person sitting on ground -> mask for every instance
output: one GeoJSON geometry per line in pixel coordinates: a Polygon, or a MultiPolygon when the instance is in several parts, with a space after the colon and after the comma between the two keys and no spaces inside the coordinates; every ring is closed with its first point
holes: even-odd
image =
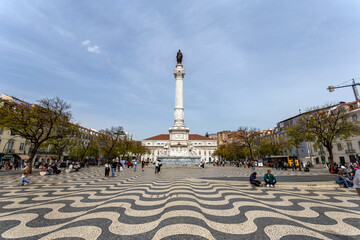
{"type": "Polygon", "coordinates": [[[60,174],[61,172],[61,171],[56,164],[52,167],[55,174],[60,174]]]}
{"type": "Polygon", "coordinates": [[[348,173],[347,172],[346,177],[351,181],[355,180],[354,179],[355,171],[352,171],[348,173]]]}
{"type": "Polygon", "coordinates": [[[52,176],[54,173],[54,172],[52,168],[51,167],[50,165],[47,169],[47,170],[52,176]]]}
{"type": "Polygon", "coordinates": [[[277,182],[275,177],[272,173],[271,175],[271,170],[268,170],[266,174],[264,176],[264,180],[268,188],[270,184],[270,187],[274,187],[274,186],[277,182]]]}
{"type": "Polygon", "coordinates": [[[343,171],[339,171],[337,177],[336,175],[335,182],[338,184],[344,184],[345,187],[350,188],[352,187],[352,182],[347,178],[343,176],[344,172],[343,171]]]}
{"type": "Polygon", "coordinates": [[[250,182],[252,185],[259,186],[261,185],[261,182],[257,179],[256,175],[258,174],[255,172],[253,172],[250,176],[250,182]]]}

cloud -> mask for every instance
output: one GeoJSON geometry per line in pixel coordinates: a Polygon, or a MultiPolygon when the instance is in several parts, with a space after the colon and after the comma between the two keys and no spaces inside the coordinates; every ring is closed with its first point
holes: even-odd
{"type": "Polygon", "coordinates": [[[83,42],[81,43],[83,47],[86,47],[87,45],[87,51],[94,53],[100,53],[100,50],[98,46],[96,45],[90,46],[90,40],[83,40],[85,41],[81,41],[83,42]]]}
{"type": "Polygon", "coordinates": [[[90,41],[88,40],[86,40],[82,42],[82,46],[86,46],[90,44],[90,41]]]}
{"type": "Polygon", "coordinates": [[[90,45],[87,49],[89,52],[97,53],[100,53],[99,47],[95,45],[91,47],[90,45]]]}

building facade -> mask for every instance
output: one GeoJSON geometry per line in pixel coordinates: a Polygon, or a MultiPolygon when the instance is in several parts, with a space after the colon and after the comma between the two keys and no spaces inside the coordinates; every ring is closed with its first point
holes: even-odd
{"type": "MultiPolygon", "coordinates": [[[[345,140],[338,138],[334,144],[333,151],[333,158],[334,162],[340,163],[342,166],[346,163],[360,161],[360,135],[355,136],[345,140]]],[[[323,162],[329,162],[329,153],[325,148],[314,143],[309,143],[309,150],[312,160],[314,164],[320,164],[323,162]]],[[[341,103],[341,106],[345,107],[349,115],[348,121],[357,122],[360,120],[360,100],[348,103],[341,103]]]]}
{"type": "MultiPolygon", "coordinates": [[[[0,129],[0,162],[12,162],[25,160],[29,159],[31,144],[23,138],[17,135],[13,134],[11,130],[7,129],[0,129]]],[[[45,144],[40,147],[35,156],[33,162],[49,162],[53,160],[62,160],[67,158],[71,149],[66,148],[62,155],[62,159],[58,159],[58,155],[54,150],[52,144],[45,144]]],[[[100,134],[97,130],[86,128],[79,125],[74,125],[78,128],[78,132],[76,136],[72,136],[77,140],[79,145],[85,145],[100,134]]],[[[17,98],[2,93],[0,101],[3,102],[10,102],[15,103],[21,105],[26,105],[31,106],[31,104],[17,98]]],[[[127,132],[124,132],[123,136],[121,136],[122,140],[126,140],[131,141],[133,136],[127,132]]]]}
{"type": "MultiPolygon", "coordinates": [[[[196,134],[189,134],[189,150],[195,155],[200,156],[202,161],[211,162],[219,160],[217,157],[213,157],[212,154],[216,151],[217,147],[217,139],[211,139],[207,137],[196,134]]],[[[168,156],[169,152],[170,136],[169,134],[161,134],[156,136],[144,139],[141,144],[149,149],[149,153],[142,156],[142,160],[152,162],[156,161],[158,156],[168,156]]]]}

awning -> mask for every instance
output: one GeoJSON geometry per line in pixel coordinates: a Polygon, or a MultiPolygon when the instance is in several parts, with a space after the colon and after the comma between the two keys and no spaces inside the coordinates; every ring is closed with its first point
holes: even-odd
{"type": "Polygon", "coordinates": [[[21,159],[22,160],[28,160],[29,158],[29,156],[27,155],[18,155],[21,159]]]}

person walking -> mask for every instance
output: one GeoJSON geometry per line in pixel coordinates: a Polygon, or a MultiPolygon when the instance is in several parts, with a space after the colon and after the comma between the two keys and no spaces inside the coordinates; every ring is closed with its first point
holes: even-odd
{"type": "Polygon", "coordinates": [[[158,160],[158,173],[160,173],[162,164],[160,160],[158,160]]]}
{"type": "Polygon", "coordinates": [[[104,166],[105,168],[105,178],[107,179],[109,176],[110,169],[110,165],[107,161],[104,166]]]}
{"type": "Polygon", "coordinates": [[[295,165],[294,161],[291,161],[292,172],[293,171],[295,171],[295,165]]]}
{"type": "Polygon", "coordinates": [[[255,170],[255,162],[253,161],[251,162],[252,170],[255,170]]]}
{"type": "Polygon", "coordinates": [[[28,165],[23,169],[22,176],[22,182],[21,184],[23,187],[25,182],[27,186],[29,184],[29,182],[30,181],[26,180],[26,176],[29,172],[29,167],[28,165]]]}
{"type": "Polygon", "coordinates": [[[270,184],[270,187],[274,187],[274,186],[277,182],[275,177],[272,173],[271,175],[271,170],[268,170],[266,174],[264,176],[264,180],[268,188],[270,184]]]}
{"type": "Polygon", "coordinates": [[[115,161],[116,160],[113,160],[111,166],[112,177],[115,177],[115,173],[117,164],[115,161]]]}
{"type": "Polygon", "coordinates": [[[158,173],[159,167],[159,163],[157,160],[155,163],[155,174],[158,173]]]}
{"type": "Polygon", "coordinates": [[[136,159],[134,162],[134,171],[136,171],[137,165],[138,164],[136,159]]]}
{"type": "Polygon", "coordinates": [[[145,161],[143,159],[141,163],[142,171],[144,171],[145,161]]]}

